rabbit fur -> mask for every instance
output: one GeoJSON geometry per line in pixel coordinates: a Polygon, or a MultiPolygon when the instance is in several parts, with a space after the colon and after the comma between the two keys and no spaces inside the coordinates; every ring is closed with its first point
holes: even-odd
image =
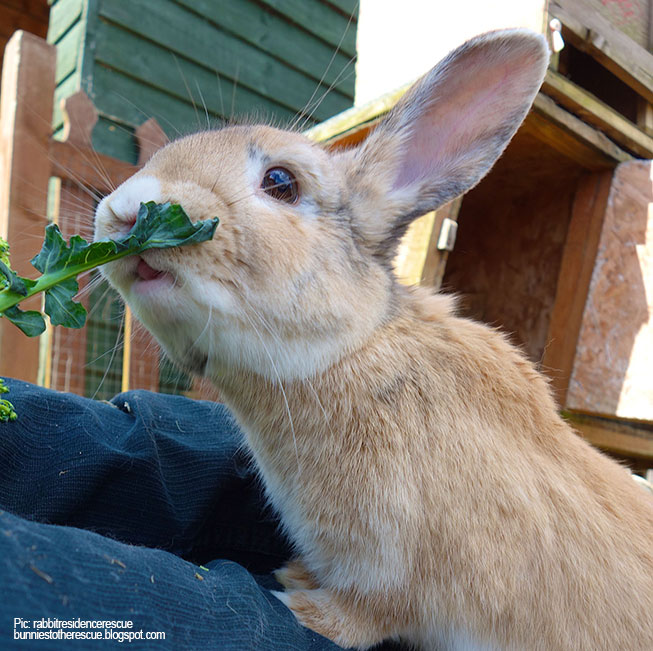
{"type": "Polygon", "coordinates": [[[184,369],[212,379],[239,422],[268,494],[297,557],[276,575],[287,590],[276,594],[303,624],[343,646],[364,649],[391,637],[421,649],[653,649],[653,502],[623,468],[586,444],[560,417],[546,381],[499,331],[457,316],[453,298],[399,285],[390,269],[398,242],[412,220],[470,189],[487,173],[525,117],[544,77],[549,53],[544,38],[521,29],[485,34],[462,45],[416,83],[360,147],[333,152],[299,134],[262,126],[238,126],[186,136],[158,151],[144,168],[101,202],[96,213],[96,237],[119,237],[132,227],[140,201],[179,202],[193,221],[218,216],[222,222],[211,242],[148,252],[106,266],[105,274],[172,359],[184,369]],[[300,199],[291,204],[265,193],[260,182],[266,170],[281,166],[296,175],[300,199]],[[158,275],[140,273],[143,263],[158,275]]]}

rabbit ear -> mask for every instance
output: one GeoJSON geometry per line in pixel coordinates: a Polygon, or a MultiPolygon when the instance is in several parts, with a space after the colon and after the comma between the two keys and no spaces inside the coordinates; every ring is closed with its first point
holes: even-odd
{"type": "Polygon", "coordinates": [[[486,34],[469,41],[450,54],[412,87],[385,119],[359,148],[343,153],[359,230],[377,255],[392,256],[399,239],[414,218],[438,207],[473,187],[488,171],[507,145],[526,115],[543,80],[549,56],[548,48],[543,37],[525,30],[507,30],[486,34]]]}

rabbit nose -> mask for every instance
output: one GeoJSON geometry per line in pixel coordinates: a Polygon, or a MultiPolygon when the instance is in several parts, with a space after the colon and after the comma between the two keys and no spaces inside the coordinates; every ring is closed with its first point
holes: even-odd
{"type": "Polygon", "coordinates": [[[141,202],[153,201],[157,203],[161,203],[161,191],[160,182],[155,177],[147,176],[135,176],[123,183],[113,194],[108,197],[108,203],[109,207],[118,220],[131,227],[135,223],[141,202]]]}

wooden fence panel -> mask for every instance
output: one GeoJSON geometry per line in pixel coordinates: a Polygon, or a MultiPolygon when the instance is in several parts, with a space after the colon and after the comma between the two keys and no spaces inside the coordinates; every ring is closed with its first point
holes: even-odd
{"type": "MultiPolygon", "coordinates": [[[[29,262],[42,239],[47,209],[47,191],[50,172],[48,153],[55,82],[55,48],[42,39],[27,32],[19,31],[12,36],[5,51],[0,99],[0,235],[10,243],[12,266],[20,275],[33,276],[33,269],[29,262]]],[[[39,338],[29,339],[12,324],[4,319],[0,321],[0,373],[33,382],[37,381],[39,365],[39,338]]],[[[25,309],[39,307],[40,297],[21,305],[25,309]]]]}

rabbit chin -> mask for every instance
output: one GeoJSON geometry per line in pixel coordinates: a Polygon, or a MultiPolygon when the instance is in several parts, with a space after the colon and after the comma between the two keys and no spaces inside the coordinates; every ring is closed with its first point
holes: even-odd
{"type": "MultiPolygon", "coordinates": [[[[257,374],[272,381],[305,379],[323,371],[343,356],[348,348],[354,345],[341,330],[328,337],[323,332],[318,338],[296,331],[291,339],[270,331],[264,322],[256,323],[253,317],[244,311],[228,290],[214,285],[211,289],[211,300],[207,302],[205,292],[197,284],[189,283],[183,292],[178,286],[166,286],[162,292],[153,287],[149,288],[135,287],[136,283],[123,293],[135,315],[156,338],[173,362],[188,371],[211,378],[219,385],[220,379],[241,372],[257,374]]],[[[158,278],[145,284],[159,282],[158,278]]]]}

